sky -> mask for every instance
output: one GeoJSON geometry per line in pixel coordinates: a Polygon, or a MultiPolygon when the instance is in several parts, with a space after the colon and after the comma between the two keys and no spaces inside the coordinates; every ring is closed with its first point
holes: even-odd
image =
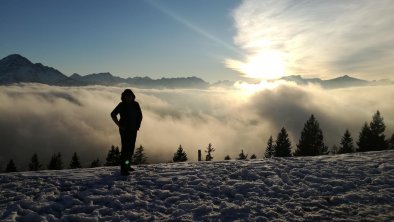
{"type": "Polygon", "coordinates": [[[110,72],[115,75],[124,77],[147,76],[154,78],[196,76],[208,81],[249,79],[272,79],[287,75],[302,75],[307,77],[334,78],[345,74],[369,80],[392,78],[394,47],[392,43],[394,39],[394,5],[391,0],[370,1],[366,0],[331,1],[289,0],[217,0],[213,1],[169,0],[100,1],[86,0],[82,1],[70,0],[53,1],[49,0],[24,1],[19,0],[0,0],[0,58],[15,53],[21,54],[33,61],[57,68],[66,75],[77,73],[84,75],[101,72],[110,72]]]}
{"type": "Polygon", "coordinates": [[[231,10],[241,2],[232,0],[202,1],[185,1],[177,0],[165,1],[137,0],[129,1],[121,0],[116,2],[103,0],[95,1],[90,0],[82,1],[53,1],[49,0],[27,1],[15,1],[1,0],[0,5],[0,24],[1,30],[7,30],[0,36],[0,57],[15,53],[20,53],[34,62],[40,62],[58,69],[66,75],[77,73],[82,75],[101,72],[110,72],[118,76],[128,77],[137,76],[148,76],[153,78],[170,77],[198,76],[210,81],[220,79],[231,79],[237,76],[236,72],[226,68],[223,64],[223,58],[229,55],[236,56],[232,38],[235,33],[232,23],[231,10]]]}
{"type": "MultiPolygon", "coordinates": [[[[345,130],[349,129],[355,142],[364,123],[369,121],[378,109],[384,118],[387,139],[394,133],[394,103],[390,102],[394,96],[393,85],[374,85],[325,90],[318,85],[298,85],[283,81],[273,82],[265,80],[288,75],[298,75],[327,79],[347,75],[368,80],[393,78],[394,62],[394,5],[391,0],[370,1],[366,0],[328,1],[324,0],[250,0],[246,1],[220,0],[162,0],[104,1],[0,0],[0,58],[16,52],[29,59],[55,68],[67,75],[107,72],[123,77],[148,76],[152,78],[197,76],[207,81],[230,80],[240,81],[230,88],[184,89],[133,89],[141,106],[144,117],[136,144],[145,146],[150,162],[168,162],[180,144],[190,156],[189,160],[196,161],[198,149],[204,150],[211,142],[215,148],[214,160],[221,160],[227,155],[235,158],[242,149],[249,155],[254,154],[261,159],[269,136],[275,137],[282,127],[286,127],[294,150],[305,121],[314,113],[323,131],[325,143],[330,147],[338,145],[345,130]]],[[[39,84],[20,84],[0,87],[0,170],[11,157],[23,168],[27,170],[27,161],[35,151],[46,161],[55,152],[62,152],[66,159],[78,151],[85,166],[98,156],[102,161],[111,145],[120,146],[118,130],[108,114],[120,102],[121,86],[56,87],[39,84]]]]}

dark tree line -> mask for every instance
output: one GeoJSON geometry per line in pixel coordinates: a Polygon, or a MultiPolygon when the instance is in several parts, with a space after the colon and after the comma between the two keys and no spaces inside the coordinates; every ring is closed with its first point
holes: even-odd
{"type": "MultiPolygon", "coordinates": [[[[46,165],[46,169],[51,170],[60,170],[64,169],[64,165],[62,156],[63,155],[59,152],[52,155],[47,166],[46,165]]],[[[28,170],[31,171],[36,171],[43,170],[45,169],[43,165],[39,160],[38,155],[34,153],[28,166],[28,170]]],[[[76,152],[74,152],[74,153],[69,164],[69,169],[83,168],[82,167],[82,166],[78,156],[76,152]]],[[[5,172],[16,172],[18,171],[16,166],[13,160],[11,159],[7,165],[6,168],[5,172]]],[[[91,163],[91,167],[98,167],[102,165],[99,159],[98,158],[91,163]]]]}
{"type": "MultiPolygon", "coordinates": [[[[382,116],[378,110],[373,116],[370,123],[365,122],[360,132],[358,140],[356,143],[358,147],[355,146],[352,136],[347,128],[340,141],[340,147],[334,146],[333,151],[338,154],[355,152],[376,151],[390,149],[394,149],[394,135],[393,133],[390,139],[386,140],[384,132],[386,128],[382,116]]],[[[292,155],[297,156],[311,156],[324,155],[329,153],[328,148],[324,143],[324,139],[323,132],[320,127],[318,122],[314,115],[311,115],[305,124],[295,151],[292,155]]],[[[275,142],[272,136],[268,139],[264,156],[267,158],[276,157],[287,157],[292,156],[291,149],[291,143],[285,128],[283,127],[279,133],[275,142]]]]}
{"type": "MultiPolygon", "coordinates": [[[[109,150],[107,155],[106,160],[105,166],[119,166],[120,164],[121,157],[121,153],[119,149],[119,147],[116,147],[112,145],[110,150],[109,150]]],[[[136,148],[136,149],[132,157],[131,164],[133,165],[146,164],[147,162],[147,158],[144,151],[144,148],[141,144],[140,147],[136,148]]]]}
{"type": "Polygon", "coordinates": [[[394,149],[394,134],[392,134],[391,138],[386,140],[386,136],[385,136],[384,132],[386,128],[383,118],[378,110],[373,116],[371,122],[368,124],[366,121],[363,125],[359,134],[358,140],[356,141],[357,147],[354,145],[354,141],[349,131],[347,129],[341,139],[339,147],[334,146],[333,151],[338,154],[357,152],[376,151],[384,150],[389,149],[394,149]]]}
{"type": "Polygon", "coordinates": [[[268,138],[266,150],[264,155],[266,158],[277,157],[290,157],[291,155],[292,146],[286,130],[283,126],[282,128],[278,134],[275,143],[271,135],[269,139],[268,138]]]}

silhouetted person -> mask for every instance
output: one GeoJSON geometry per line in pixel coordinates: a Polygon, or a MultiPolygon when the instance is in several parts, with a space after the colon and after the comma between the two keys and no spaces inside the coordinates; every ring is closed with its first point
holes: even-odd
{"type": "Polygon", "coordinates": [[[115,108],[111,113],[111,117],[115,123],[119,128],[120,135],[121,139],[121,163],[120,161],[121,173],[123,175],[130,175],[129,171],[134,170],[130,167],[131,163],[131,159],[134,152],[136,139],[137,135],[137,131],[139,130],[142,119],[142,113],[138,102],[135,101],[135,95],[130,89],[126,89],[121,95],[121,101],[115,108]],[[118,119],[117,114],[121,115],[119,121],[118,119]]]}

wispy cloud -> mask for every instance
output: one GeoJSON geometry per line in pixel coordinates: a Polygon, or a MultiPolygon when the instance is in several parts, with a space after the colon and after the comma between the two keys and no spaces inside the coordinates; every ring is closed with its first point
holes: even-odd
{"type": "Polygon", "coordinates": [[[226,59],[227,66],[251,77],[269,78],[275,76],[297,74],[323,77],[336,76],[342,74],[350,74],[369,79],[388,78],[393,75],[394,65],[391,61],[394,59],[394,13],[394,5],[391,0],[372,1],[364,0],[332,1],[316,0],[318,1],[268,0],[263,1],[255,0],[246,0],[233,12],[234,24],[237,30],[237,34],[234,38],[235,43],[245,52],[246,56],[242,60],[226,59]]]}

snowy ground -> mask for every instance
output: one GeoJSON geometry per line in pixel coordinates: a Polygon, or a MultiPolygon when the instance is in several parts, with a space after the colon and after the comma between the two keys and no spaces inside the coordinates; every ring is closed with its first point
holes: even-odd
{"type": "Polygon", "coordinates": [[[0,174],[0,221],[159,221],[167,220],[196,221],[270,221],[274,220],[299,221],[394,221],[394,151],[385,151],[347,155],[300,158],[282,158],[247,161],[230,161],[149,165],[139,166],[132,176],[124,177],[119,175],[117,168],[109,167],[73,170],[29,172],[0,174]]]}

